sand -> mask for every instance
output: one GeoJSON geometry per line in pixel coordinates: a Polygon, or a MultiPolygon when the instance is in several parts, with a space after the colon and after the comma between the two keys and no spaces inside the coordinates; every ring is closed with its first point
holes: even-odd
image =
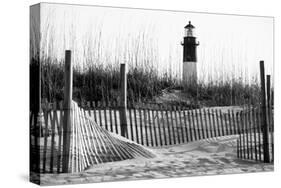
{"type": "Polygon", "coordinates": [[[72,174],[41,174],[41,184],[44,185],[72,184],[79,183],[104,182],[109,181],[115,181],[134,180],[156,178],[160,178],[179,177],[190,176],[209,175],[224,174],[243,173],[256,172],[273,171],[273,164],[268,164],[247,160],[238,159],[236,156],[236,146],[237,136],[233,135],[209,139],[173,146],[168,146],[156,149],[149,149],[157,156],[152,159],[139,159],[141,158],[116,162],[111,162],[92,166],[83,172],[72,174]]]}

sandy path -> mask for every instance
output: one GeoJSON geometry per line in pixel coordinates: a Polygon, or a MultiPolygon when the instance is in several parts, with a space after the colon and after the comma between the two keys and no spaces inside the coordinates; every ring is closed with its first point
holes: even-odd
{"type": "Polygon", "coordinates": [[[174,146],[169,146],[158,149],[150,149],[158,156],[152,159],[136,159],[109,163],[92,166],[92,167],[83,172],[75,174],[43,174],[41,177],[41,184],[46,185],[80,183],[84,183],[109,181],[132,180],[154,178],[162,178],[188,176],[190,176],[224,174],[250,172],[273,171],[273,165],[237,159],[236,156],[236,144],[237,136],[226,136],[224,137],[210,139],[174,146]]]}

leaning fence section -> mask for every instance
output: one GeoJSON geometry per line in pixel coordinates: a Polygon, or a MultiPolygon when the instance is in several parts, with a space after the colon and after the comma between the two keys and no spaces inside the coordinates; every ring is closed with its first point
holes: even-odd
{"type": "MultiPolygon", "coordinates": [[[[110,126],[114,124],[107,124],[106,120],[102,120],[102,126],[97,124],[93,114],[90,110],[79,108],[75,102],[71,110],[72,121],[73,119],[70,135],[71,140],[70,145],[69,172],[79,172],[88,167],[94,164],[130,159],[136,156],[149,158],[154,156],[140,146],[130,141],[125,141],[119,136],[109,134],[106,130],[113,132],[115,127],[110,126]]],[[[35,163],[33,167],[33,172],[48,173],[62,173],[63,172],[63,124],[64,108],[53,105],[51,107],[43,108],[44,116],[41,123],[35,123],[34,118],[36,114],[30,114],[32,130],[38,130],[31,132],[31,148],[33,159],[37,159],[38,163],[35,163]]],[[[100,120],[107,117],[106,110],[108,110],[103,108],[103,110],[99,110],[97,113],[100,120]],[[103,115],[98,112],[104,112],[103,115]]]]}

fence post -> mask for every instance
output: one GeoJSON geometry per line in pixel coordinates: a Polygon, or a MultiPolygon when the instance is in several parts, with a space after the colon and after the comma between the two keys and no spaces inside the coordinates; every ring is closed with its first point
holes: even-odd
{"type": "Polygon", "coordinates": [[[275,160],[274,159],[274,142],[273,133],[274,135],[273,130],[274,132],[273,125],[274,127],[273,120],[272,108],[271,104],[272,106],[271,100],[272,102],[271,93],[272,95],[271,90],[271,77],[272,76],[268,75],[266,77],[267,89],[266,87],[267,91],[267,113],[268,117],[267,121],[268,119],[269,134],[271,135],[271,139],[270,137],[269,139],[271,143],[269,144],[271,147],[271,161],[275,160]]]}
{"type": "MultiPolygon", "coordinates": [[[[31,170],[36,172],[40,172],[40,146],[39,148],[40,142],[40,136],[42,136],[42,131],[44,118],[41,103],[41,96],[42,98],[41,91],[42,88],[41,83],[42,71],[39,54],[38,56],[38,60],[37,58],[32,60],[32,64],[34,72],[30,73],[34,76],[36,82],[35,83],[34,89],[33,94],[34,92],[34,98],[33,100],[34,106],[32,106],[32,110],[34,114],[33,124],[34,125],[30,124],[30,132],[33,127],[34,129],[34,138],[34,148],[31,147],[30,152],[30,157],[31,155],[30,162],[30,168],[31,170]]],[[[30,136],[30,143],[32,143],[32,139],[30,136]]],[[[31,90],[30,93],[32,92],[31,90]]]]}
{"type": "Polygon", "coordinates": [[[265,163],[269,163],[270,162],[269,151],[269,143],[268,132],[269,134],[267,118],[266,101],[266,97],[265,82],[264,65],[264,61],[260,61],[260,69],[261,87],[261,107],[262,111],[261,116],[261,122],[263,137],[263,143],[264,161],[265,163]]]}
{"type": "Polygon", "coordinates": [[[268,113],[267,111],[268,116],[268,120],[267,118],[269,125],[269,129],[271,126],[270,127],[271,123],[271,98],[270,94],[271,96],[271,90],[270,92],[271,88],[271,84],[270,75],[267,75],[266,78],[266,88],[267,92],[266,90],[267,96],[267,107],[268,113]]]}
{"type": "Polygon", "coordinates": [[[72,83],[73,73],[71,59],[71,51],[66,49],[65,54],[65,65],[64,84],[64,102],[63,107],[64,111],[63,128],[63,156],[62,160],[63,162],[62,167],[62,171],[65,173],[69,172],[69,168],[70,146],[71,123],[71,111],[72,91],[72,83]]]}
{"type": "Polygon", "coordinates": [[[127,106],[127,81],[126,68],[126,64],[121,64],[120,69],[120,90],[121,88],[120,95],[120,100],[121,98],[120,105],[120,116],[121,132],[121,136],[126,137],[127,137],[127,120],[126,116],[127,106]]]}

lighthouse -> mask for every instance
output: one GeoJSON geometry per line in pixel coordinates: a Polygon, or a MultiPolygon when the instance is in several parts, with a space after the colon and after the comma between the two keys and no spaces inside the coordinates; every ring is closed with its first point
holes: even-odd
{"type": "Polygon", "coordinates": [[[196,39],[196,38],[194,35],[194,31],[195,27],[191,24],[191,21],[189,21],[189,22],[184,28],[184,38],[183,43],[180,44],[183,46],[183,66],[182,79],[184,86],[189,86],[196,85],[197,83],[197,51],[196,49],[199,44],[199,41],[197,44],[196,39]]]}

